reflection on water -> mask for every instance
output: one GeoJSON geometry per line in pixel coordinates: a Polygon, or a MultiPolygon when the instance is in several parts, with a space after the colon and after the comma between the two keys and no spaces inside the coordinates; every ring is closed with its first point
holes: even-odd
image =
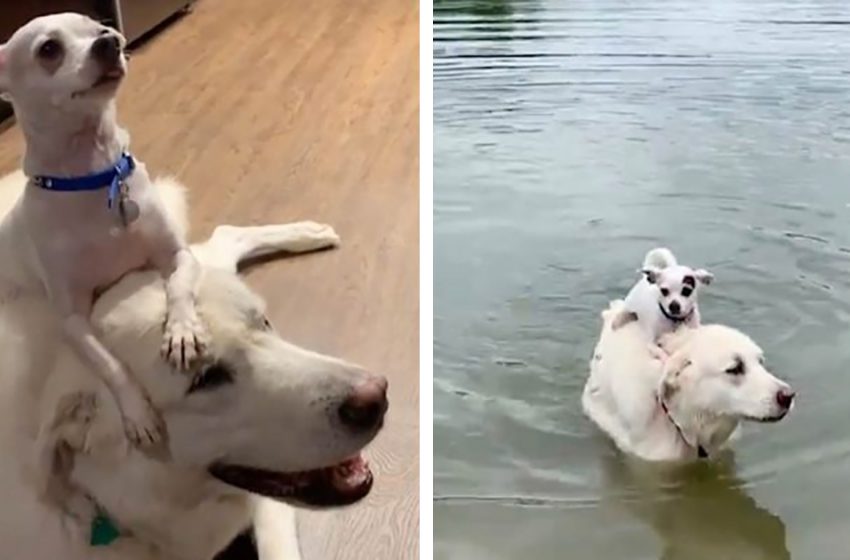
{"type": "Polygon", "coordinates": [[[850,5],[842,0],[714,0],[606,0],[450,1],[435,1],[435,202],[435,546],[438,558],[702,559],[846,559],[846,522],[850,517],[850,498],[842,491],[850,482],[850,409],[845,398],[850,347],[850,5]],[[703,466],[663,476],[627,463],[581,414],[579,400],[603,305],[628,291],[645,250],[659,244],[670,245],[684,262],[712,269],[718,281],[701,294],[704,320],[726,322],[751,334],[766,351],[773,370],[800,390],[799,404],[786,421],[774,426],[746,426],[732,464],[703,466]]]}
{"type": "Polygon", "coordinates": [[[781,519],[760,506],[746,493],[741,480],[736,476],[731,456],[718,460],[662,470],[658,466],[608,455],[604,460],[605,486],[617,505],[626,509],[637,519],[651,528],[660,542],[662,560],[716,560],[720,558],[740,558],[766,560],[787,560],[791,557],[786,545],[786,529],[781,519]]]}

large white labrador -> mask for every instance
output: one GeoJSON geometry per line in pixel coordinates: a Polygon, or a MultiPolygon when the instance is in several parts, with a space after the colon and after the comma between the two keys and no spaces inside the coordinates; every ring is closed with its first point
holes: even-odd
{"type": "MultiPolygon", "coordinates": [[[[380,431],[386,406],[386,381],[345,362],[306,351],[283,341],[265,320],[263,302],[235,275],[238,260],[277,251],[302,252],[337,244],[332,228],[308,222],[285,225],[244,228],[221,226],[206,244],[194,248],[203,268],[197,303],[211,333],[210,362],[193,376],[174,374],[159,352],[166,311],[166,295],[161,277],[155,272],[131,274],[99,298],[92,319],[110,350],[131,367],[163,414],[169,436],[167,457],[150,457],[129,446],[123,436],[119,413],[104,384],[88,372],[61,336],[61,321],[43,298],[10,294],[0,305],[0,556],[4,560],[208,560],[253,523],[262,560],[298,560],[293,511],[283,503],[320,507],[349,504],[369,493],[373,475],[359,452],[380,431]],[[90,530],[97,516],[108,518],[120,536],[104,546],[89,546],[90,530]],[[44,465],[63,497],[58,503],[41,499],[44,465]]],[[[18,172],[0,180],[0,215],[5,215],[26,181],[18,172]]],[[[171,210],[185,229],[186,215],[180,186],[169,180],[158,184],[171,210]]],[[[16,241],[0,235],[0,252],[16,241]]]]}
{"type": "Polygon", "coordinates": [[[718,325],[706,325],[696,328],[683,328],[662,338],[660,344],[669,356],[664,364],[649,351],[638,323],[631,323],[615,330],[611,328],[613,321],[624,308],[623,300],[614,300],[602,314],[603,328],[590,363],[590,373],[582,397],[583,411],[624,451],[653,461],[682,460],[711,455],[724,446],[736,431],[741,420],[772,422],[781,420],[791,408],[794,396],[790,386],[765,370],[762,350],[748,337],[735,329],[718,325]]]}

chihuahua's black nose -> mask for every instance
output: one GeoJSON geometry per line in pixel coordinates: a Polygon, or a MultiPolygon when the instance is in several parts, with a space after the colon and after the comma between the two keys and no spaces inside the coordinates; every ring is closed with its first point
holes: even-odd
{"type": "Polygon", "coordinates": [[[114,66],[118,63],[121,52],[121,46],[120,39],[116,36],[111,34],[102,36],[95,40],[91,48],[91,54],[96,60],[105,66],[109,67],[114,66]]]}
{"type": "Polygon", "coordinates": [[[677,315],[681,312],[681,308],[680,304],[676,301],[672,301],[669,305],[669,311],[671,315],[677,315]]]}

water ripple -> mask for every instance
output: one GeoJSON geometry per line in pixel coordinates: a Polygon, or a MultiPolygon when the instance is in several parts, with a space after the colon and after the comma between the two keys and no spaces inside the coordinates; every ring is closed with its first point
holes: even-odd
{"type": "Polygon", "coordinates": [[[844,0],[696,1],[442,0],[435,2],[434,69],[435,504],[439,507],[437,545],[446,558],[562,558],[565,550],[577,558],[732,558],[747,560],[807,558],[839,560],[846,534],[841,520],[850,518],[850,503],[835,492],[850,483],[850,412],[844,391],[850,354],[850,112],[850,43],[846,36],[850,7],[844,0]],[[670,245],[684,262],[713,270],[717,281],[699,296],[705,321],[727,323],[746,331],[764,348],[771,368],[799,390],[798,407],[776,426],[747,426],[731,457],[672,475],[632,465],[581,414],[580,397],[603,306],[628,292],[647,248],[670,245]]]}

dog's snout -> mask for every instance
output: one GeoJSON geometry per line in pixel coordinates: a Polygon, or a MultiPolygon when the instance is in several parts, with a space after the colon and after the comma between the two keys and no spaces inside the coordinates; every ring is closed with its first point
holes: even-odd
{"type": "Polygon", "coordinates": [[[783,389],[778,391],[776,395],[776,401],[779,406],[784,410],[790,409],[791,406],[795,397],[795,392],[789,389],[783,389]]]}
{"type": "Polygon", "coordinates": [[[121,51],[121,43],[119,37],[113,34],[103,35],[97,38],[92,45],[91,49],[91,53],[94,58],[101,63],[107,65],[114,65],[118,62],[121,51]]]}
{"type": "Polygon", "coordinates": [[[681,306],[679,302],[674,300],[675,301],[670,302],[668,308],[669,306],[669,312],[673,315],[678,315],[681,311],[681,306]]]}
{"type": "Polygon", "coordinates": [[[387,391],[388,382],[384,376],[373,376],[355,386],[352,392],[339,408],[339,416],[341,420],[347,427],[358,430],[370,430],[380,425],[388,407],[387,391]]]}

